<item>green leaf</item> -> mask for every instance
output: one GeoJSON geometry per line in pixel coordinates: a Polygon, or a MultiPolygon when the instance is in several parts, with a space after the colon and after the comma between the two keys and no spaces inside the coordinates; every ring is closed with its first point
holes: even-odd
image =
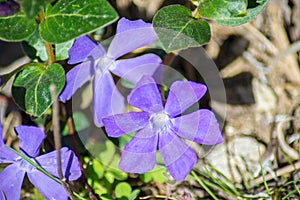
{"type": "Polygon", "coordinates": [[[27,17],[30,19],[34,18],[38,13],[39,11],[43,10],[46,5],[46,4],[51,2],[51,0],[21,0],[20,2],[23,9],[27,17]]]}
{"type": "Polygon", "coordinates": [[[153,25],[158,37],[161,42],[164,49],[169,52],[195,46],[200,46],[207,43],[210,39],[211,35],[209,26],[207,22],[203,20],[193,18],[192,13],[190,10],[182,6],[176,5],[172,5],[163,8],[158,11],[154,17],[153,21],[153,25]]]}
{"type": "Polygon", "coordinates": [[[115,179],[114,175],[112,173],[108,172],[107,173],[106,172],[104,176],[106,180],[109,184],[113,184],[115,179]]]}
{"type": "MultiPolygon", "coordinates": [[[[76,132],[80,133],[79,132],[84,130],[88,128],[90,125],[90,124],[86,116],[81,112],[73,112],[72,118],[73,118],[74,123],[74,127],[76,131],[76,132]]],[[[69,135],[69,130],[68,125],[64,125],[66,126],[64,127],[62,132],[62,136],[66,136],[69,135]]]]}
{"type": "Polygon", "coordinates": [[[112,8],[106,0],[60,0],[53,6],[47,6],[45,16],[45,20],[40,24],[40,28],[41,36],[47,41],[51,43],[60,43],[65,42],[92,31],[94,31],[111,23],[118,19],[118,16],[114,9],[112,8]]]}
{"type": "Polygon", "coordinates": [[[140,190],[139,189],[135,189],[128,197],[128,200],[133,200],[137,199],[138,195],[140,194],[140,190]]]}
{"type": "Polygon", "coordinates": [[[115,145],[109,140],[106,140],[104,146],[102,143],[100,147],[99,145],[96,152],[99,152],[98,156],[97,154],[97,159],[106,166],[110,166],[112,161],[113,161],[116,151],[115,145]]]}
{"type": "Polygon", "coordinates": [[[69,57],[68,52],[71,47],[72,47],[74,40],[74,39],[68,41],[63,43],[55,44],[55,56],[56,60],[64,60],[68,58],[69,57]]]}
{"type": "Polygon", "coordinates": [[[124,172],[116,168],[109,168],[108,171],[110,173],[114,176],[114,178],[120,181],[126,180],[128,176],[127,173],[124,172]]]}
{"type": "Polygon", "coordinates": [[[0,39],[6,41],[11,42],[15,42],[24,40],[34,33],[36,26],[34,19],[30,20],[26,17],[24,13],[18,13],[18,14],[7,16],[0,16],[0,22],[1,26],[0,31],[0,39]]]}
{"type": "MultiPolygon", "coordinates": [[[[38,58],[44,62],[48,60],[48,57],[44,41],[41,37],[37,28],[33,35],[30,36],[27,40],[22,43],[23,47],[23,48],[28,56],[33,60],[37,59],[38,58]]],[[[64,60],[68,58],[68,50],[72,47],[74,40],[70,40],[68,41],[63,43],[55,44],[54,46],[55,54],[55,58],[57,61],[60,60],[64,60]]]]}
{"type": "Polygon", "coordinates": [[[48,59],[48,55],[47,54],[45,45],[43,40],[40,36],[38,28],[36,28],[36,29],[33,35],[32,35],[22,43],[23,47],[23,48],[28,56],[33,60],[37,59],[35,58],[40,58],[40,60],[45,61],[49,60],[48,59]]]}
{"type": "Polygon", "coordinates": [[[166,169],[164,168],[162,168],[160,169],[155,170],[154,168],[152,175],[153,179],[156,183],[165,183],[167,180],[165,173],[166,175],[166,169]]]}
{"type": "Polygon", "coordinates": [[[109,194],[103,194],[105,195],[101,195],[101,200],[114,200],[114,198],[109,194]]]}
{"type": "Polygon", "coordinates": [[[149,181],[153,180],[158,183],[165,183],[167,180],[165,173],[166,173],[166,168],[162,167],[154,166],[156,167],[152,170],[144,174],[141,174],[140,177],[143,182],[146,183],[151,182],[149,181]]]}
{"type": "Polygon", "coordinates": [[[132,191],[132,189],[130,185],[126,182],[121,182],[119,183],[118,183],[115,189],[115,193],[117,198],[125,197],[129,197],[132,191]]]}
{"type": "Polygon", "coordinates": [[[95,185],[95,182],[100,181],[98,180],[104,176],[104,170],[103,165],[96,160],[97,159],[90,160],[90,158],[88,157],[84,157],[85,167],[85,171],[87,178],[88,176],[88,182],[89,180],[92,187],[94,183],[95,185]]]}
{"type": "Polygon", "coordinates": [[[16,102],[24,111],[33,116],[38,117],[42,115],[53,103],[50,92],[49,86],[53,84],[56,86],[56,91],[58,95],[61,91],[65,82],[65,77],[64,70],[61,65],[57,64],[53,64],[48,66],[38,63],[31,63],[26,65],[26,66],[22,71],[17,74],[13,83],[12,92],[13,97],[16,102]]]}
{"type": "Polygon", "coordinates": [[[264,8],[268,2],[268,0],[248,0],[248,4],[246,0],[207,0],[200,3],[198,12],[202,16],[213,20],[217,23],[221,25],[228,26],[237,26],[248,22],[255,18],[264,8]]]}
{"type": "Polygon", "coordinates": [[[147,183],[151,181],[152,179],[152,174],[148,172],[144,174],[142,174],[140,175],[140,179],[145,183],[147,183]]]}

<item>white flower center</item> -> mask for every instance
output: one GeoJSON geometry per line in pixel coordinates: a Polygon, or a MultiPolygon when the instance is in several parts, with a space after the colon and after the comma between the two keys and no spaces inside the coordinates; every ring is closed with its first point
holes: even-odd
{"type": "MultiPolygon", "coordinates": [[[[31,172],[36,169],[35,168],[35,167],[28,162],[22,158],[20,158],[17,162],[19,168],[27,172],[31,172]]],[[[31,160],[35,162],[32,158],[31,160]]]]}
{"type": "Polygon", "coordinates": [[[167,129],[171,127],[172,124],[171,123],[170,118],[166,113],[162,112],[158,113],[156,113],[152,115],[151,119],[150,119],[152,124],[153,130],[156,132],[160,132],[167,129]]]}
{"type": "Polygon", "coordinates": [[[111,70],[115,68],[116,67],[116,63],[114,59],[106,55],[102,57],[96,61],[96,67],[95,67],[97,72],[104,72],[109,69],[111,70]]]}

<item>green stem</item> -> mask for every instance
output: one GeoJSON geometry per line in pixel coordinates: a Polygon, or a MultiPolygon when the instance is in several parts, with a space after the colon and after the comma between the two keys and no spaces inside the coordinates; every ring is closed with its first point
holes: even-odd
{"type": "MultiPolygon", "coordinates": [[[[8,149],[15,153],[29,163],[33,166],[35,167],[44,174],[59,184],[62,185],[62,182],[56,177],[47,172],[46,170],[29,158],[25,155],[12,148],[9,146],[4,146],[8,149]]],[[[85,198],[81,197],[80,196],[80,195],[73,191],[72,192],[78,199],[82,200],[86,200],[85,198]]]]}
{"type": "Polygon", "coordinates": [[[54,180],[56,182],[60,184],[62,183],[55,177],[49,173],[44,169],[32,160],[23,154],[8,146],[5,147],[7,148],[15,153],[19,156],[23,158],[26,161],[35,167],[40,171],[46,175],[47,176],[54,180]]]}
{"type": "Polygon", "coordinates": [[[199,178],[193,170],[191,173],[199,184],[203,187],[203,188],[214,200],[218,200],[218,199],[213,193],[205,184],[200,178],[199,180],[199,178]]]}

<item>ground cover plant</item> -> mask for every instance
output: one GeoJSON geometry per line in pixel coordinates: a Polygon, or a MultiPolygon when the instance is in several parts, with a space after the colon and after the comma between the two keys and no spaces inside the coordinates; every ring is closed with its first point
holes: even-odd
{"type": "Polygon", "coordinates": [[[300,78],[298,44],[300,26],[297,20],[300,8],[298,1],[254,0],[218,0],[154,1],[122,0],[111,1],[101,0],[49,0],[45,1],[29,0],[0,0],[0,44],[15,48],[12,53],[1,48],[0,61],[0,114],[1,118],[0,163],[0,199],[196,199],[291,199],[299,197],[299,82],[300,78]]]}

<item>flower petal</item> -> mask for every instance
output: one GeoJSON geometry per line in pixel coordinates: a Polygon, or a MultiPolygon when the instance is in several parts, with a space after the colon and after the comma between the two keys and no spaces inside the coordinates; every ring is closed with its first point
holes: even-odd
{"type": "Polygon", "coordinates": [[[194,82],[188,81],[189,82],[181,81],[176,81],[171,85],[169,93],[167,99],[165,107],[166,112],[172,116],[174,116],[173,117],[182,113],[191,106],[198,101],[203,97],[207,90],[206,86],[202,84],[194,82]]]}
{"type": "MultiPolygon", "coordinates": [[[[162,103],[161,96],[158,89],[157,85],[153,78],[149,76],[143,76],[136,86],[127,97],[129,104],[138,108],[139,108],[144,111],[149,111],[155,107],[159,108],[157,109],[162,109],[162,103]]],[[[158,113],[158,110],[154,111],[158,113]]]]}
{"type": "Polygon", "coordinates": [[[116,67],[113,69],[111,69],[112,72],[122,78],[131,82],[135,84],[140,80],[143,75],[148,75],[152,76],[155,72],[158,67],[160,66],[161,60],[157,55],[151,54],[146,54],[141,56],[134,58],[118,60],[116,62],[116,67]]]}
{"type": "Polygon", "coordinates": [[[94,73],[93,65],[93,61],[86,61],[76,66],[72,69],[66,74],[66,82],[63,91],[60,93],[59,98],[60,101],[65,102],[71,98],[73,94],[77,91],[77,89],[84,85],[92,76],[94,73]]]}
{"type": "Polygon", "coordinates": [[[182,156],[171,164],[167,166],[166,166],[169,172],[176,181],[180,182],[184,180],[185,178],[190,172],[195,164],[197,160],[197,157],[194,151],[190,148],[186,150],[182,156]]]}
{"type": "Polygon", "coordinates": [[[86,60],[90,54],[97,45],[97,43],[93,41],[86,35],[79,37],[74,41],[73,45],[68,52],[69,56],[68,64],[75,64],[86,60]]]}
{"type": "Polygon", "coordinates": [[[136,134],[125,147],[122,153],[121,158],[119,165],[120,169],[126,172],[135,173],[144,173],[149,171],[154,168],[156,161],[156,153],[158,138],[157,134],[153,134],[153,132],[151,132],[151,127],[147,126],[136,134]]]}
{"type": "Polygon", "coordinates": [[[178,135],[189,140],[196,142],[200,144],[209,145],[214,145],[222,142],[223,140],[219,125],[216,118],[215,117],[214,113],[209,110],[205,109],[201,109],[201,110],[196,111],[187,115],[172,119],[172,122],[174,126],[173,129],[177,134],[178,135]]]}
{"type": "Polygon", "coordinates": [[[15,130],[20,140],[20,148],[21,152],[28,156],[32,158],[36,157],[39,153],[40,148],[43,140],[44,140],[45,136],[45,134],[41,128],[33,126],[19,126],[15,128],[15,130]]]}
{"type": "MultiPolygon", "coordinates": [[[[81,175],[81,170],[79,164],[78,159],[72,150],[67,149],[69,148],[63,147],[60,151],[61,155],[61,159],[62,167],[63,174],[67,181],[72,181],[78,179],[81,175]]],[[[59,177],[57,166],[57,151],[53,151],[46,154],[40,156],[36,158],[37,163],[41,166],[48,172],[53,175],[57,177],[59,177]]]]}
{"type": "Polygon", "coordinates": [[[107,131],[108,136],[113,137],[119,137],[127,133],[133,132],[143,128],[144,127],[149,123],[149,119],[150,119],[149,113],[145,112],[129,112],[131,113],[118,114],[103,118],[103,123],[105,127],[106,133],[107,131]]]}
{"type": "Polygon", "coordinates": [[[119,58],[119,57],[136,49],[150,44],[154,42],[157,38],[157,36],[155,32],[151,23],[145,23],[144,21],[140,20],[131,21],[125,18],[123,18],[119,20],[117,27],[117,32],[112,41],[109,47],[107,55],[115,59],[119,58]]]}
{"type": "Polygon", "coordinates": [[[69,199],[68,198],[68,195],[62,185],[61,185],[38,170],[31,171],[33,172],[28,173],[28,177],[30,181],[40,192],[46,199],[65,200],[69,199]]]}
{"type": "Polygon", "coordinates": [[[159,144],[158,144],[161,155],[165,164],[168,169],[169,173],[178,181],[182,181],[187,175],[189,173],[196,162],[197,158],[196,155],[192,149],[179,138],[176,134],[171,131],[166,131],[164,132],[159,134],[159,144]]]}
{"type": "Polygon", "coordinates": [[[102,119],[104,117],[123,112],[125,109],[125,103],[124,98],[121,94],[117,89],[114,82],[112,77],[109,71],[106,71],[102,74],[96,73],[93,83],[93,112],[95,125],[99,127],[103,126],[102,119]]]}
{"type": "Polygon", "coordinates": [[[20,193],[23,181],[25,175],[25,171],[19,169],[17,165],[16,164],[12,164],[3,169],[3,170],[0,174],[0,199],[2,200],[2,191],[7,199],[10,200],[15,200],[20,199],[20,193]]]}
{"type": "Polygon", "coordinates": [[[0,137],[1,135],[0,142],[0,163],[10,163],[14,161],[18,158],[18,155],[11,151],[12,150],[7,149],[3,140],[2,139],[2,125],[0,121],[0,137]]]}
{"type": "MultiPolygon", "coordinates": [[[[11,163],[15,161],[16,161],[19,156],[15,153],[7,148],[6,147],[5,145],[2,146],[0,145],[0,163],[11,163]]],[[[1,142],[3,143],[2,139],[1,141],[0,139],[0,144],[1,142]]]]}

